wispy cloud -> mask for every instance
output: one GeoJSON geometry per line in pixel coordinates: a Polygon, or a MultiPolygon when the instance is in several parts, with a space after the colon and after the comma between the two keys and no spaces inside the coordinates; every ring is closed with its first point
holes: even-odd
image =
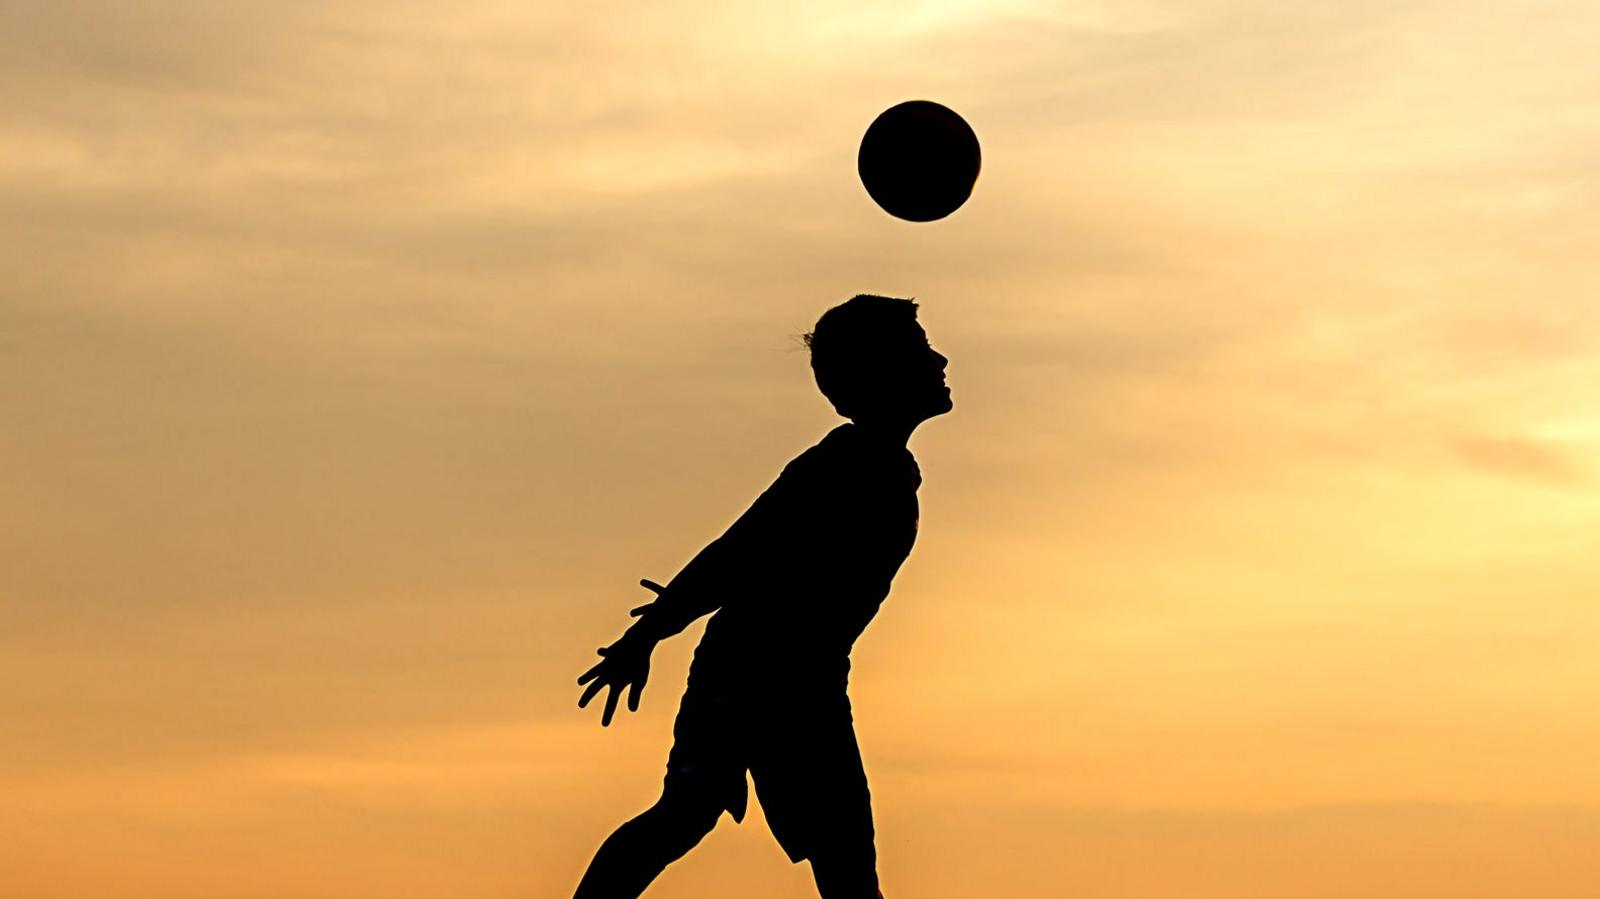
{"type": "MultiPolygon", "coordinates": [[[[917,435],[926,482],[921,543],[862,648],[856,687],[892,845],[885,868],[932,895],[978,895],[1009,871],[1024,895],[1133,891],[1110,870],[1151,872],[1147,893],[1243,896],[1252,888],[1204,858],[1277,860],[1284,895],[1320,895],[1296,871],[1349,871],[1334,895],[1492,894],[1511,879],[1449,880],[1449,865],[1491,857],[1500,838],[1505,879],[1522,857],[1585,885],[1593,869],[1534,812],[1495,816],[1450,860],[1406,880],[1374,842],[1360,866],[1319,853],[1393,822],[1386,847],[1429,845],[1447,826],[1424,810],[1128,824],[1060,812],[1084,804],[1297,805],[1410,798],[1592,801],[1596,565],[1589,547],[1600,510],[1589,460],[1600,447],[1595,178],[1599,12],[1571,0],[1499,8],[1446,3],[1098,2],[533,5],[499,0],[240,4],[8,2],[0,42],[0,571],[0,748],[32,813],[67,808],[26,850],[38,859],[77,857],[76,826],[115,838],[112,823],[184,803],[230,823],[209,843],[182,821],[161,826],[262,876],[260,896],[294,893],[339,854],[315,846],[318,825],[346,852],[391,823],[415,846],[460,821],[503,866],[458,895],[560,894],[590,840],[654,788],[688,647],[667,652],[636,730],[601,730],[572,710],[571,679],[620,625],[639,576],[667,576],[833,420],[791,339],[829,303],[861,290],[918,296],[933,341],[949,355],[958,410],[917,435]],[[984,141],[985,169],[970,206],[932,227],[888,221],[854,181],[853,144],[877,110],[912,95],[944,100],[968,116],[984,141]],[[1042,771],[1049,813],[991,808],[982,833],[917,803],[981,793],[987,777],[1024,796],[1042,771]],[[920,881],[918,863],[974,841],[1035,849],[920,881]],[[1040,840],[1091,839],[1121,832],[1117,865],[1076,869],[1040,840]],[[1203,870],[1174,888],[1131,847],[1146,836],[1203,870]],[[496,828],[569,840],[529,864],[496,828]],[[547,799],[561,789],[617,800],[605,809],[547,799]],[[250,854],[269,833],[291,861],[250,854]],[[1263,832],[1305,835],[1258,851],[1263,832]]],[[[145,869],[151,896],[220,895],[175,859],[145,869]]],[[[327,888],[394,882],[391,845],[327,888]]],[[[730,836],[724,859],[764,879],[765,843],[730,836]]],[[[703,868],[662,892],[713,895],[703,868]]],[[[127,864],[171,850],[124,835],[127,864]]],[[[428,883],[451,884],[452,858],[429,856],[428,883]]],[[[52,895],[105,895],[93,878],[52,895]]],[[[76,866],[28,866],[35,884],[76,866]]]]}

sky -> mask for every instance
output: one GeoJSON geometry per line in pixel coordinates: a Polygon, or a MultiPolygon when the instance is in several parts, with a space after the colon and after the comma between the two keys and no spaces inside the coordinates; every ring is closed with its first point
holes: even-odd
{"type": "MultiPolygon", "coordinates": [[[[642,710],[602,729],[574,682],[645,597],[637,578],[667,579],[837,419],[813,386],[799,336],[824,309],[860,291],[916,298],[957,405],[912,438],[924,478],[919,542],[855,653],[851,690],[873,793],[885,895],[1228,899],[1592,897],[1600,887],[1600,466],[1600,180],[1600,8],[1586,2],[957,2],[282,2],[0,0],[0,891],[22,899],[566,897],[601,838],[655,799],[696,628],[659,649],[642,710]],[[854,175],[856,142],[879,110],[912,97],[939,100],[967,117],[984,145],[984,169],[969,204],[936,224],[901,223],[874,208],[854,175]]],[[[662,899],[814,896],[756,815],[721,827],[647,894],[662,899]]]]}

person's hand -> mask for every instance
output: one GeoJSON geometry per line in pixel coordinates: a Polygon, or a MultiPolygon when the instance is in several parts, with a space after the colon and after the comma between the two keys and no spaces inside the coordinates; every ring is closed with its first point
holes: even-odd
{"type": "MultiPolygon", "coordinates": [[[[610,725],[623,690],[628,689],[628,710],[637,712],[642,691],[648,679],[650,658],[655,642],[631,629],[614,643],[596,651],[604,658],[578,679],[578,685],[588,684],[577,705],[582,709],[603,689],[610,688],[602,716],[602,726],[610,725]]],[[[664,588],[648,579],[640,583],[659,595],[664,588]]],[[[648,610],[650,603],[631,610],[630,615],[638,618],[648,610]]]]}

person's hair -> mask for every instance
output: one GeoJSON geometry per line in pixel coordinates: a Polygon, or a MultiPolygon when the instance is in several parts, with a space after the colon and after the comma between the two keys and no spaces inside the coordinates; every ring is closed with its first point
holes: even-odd
{"type": "Polygon", "coordinates": [[[909,299],[860,294],[826,311],[819,319],[813,329],[801,337],[810,352],[810,362],[818,387],[841,416],[853,418],[862,411],[881,377],[887,348],[897,340],[903,340],[907,324],[915,321],[917,304],[909,299]]]}

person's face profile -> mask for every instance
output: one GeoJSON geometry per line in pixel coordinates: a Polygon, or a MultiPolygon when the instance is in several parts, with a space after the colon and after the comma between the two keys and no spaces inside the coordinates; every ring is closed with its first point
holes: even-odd
{"type": "Polygon", "coordinates": [[[896,404],[923,417],[930,417],[948,412],[953,408],[950,391],[944,375],[949,360],[933,348],[922,325],[912,322],[905,332],[903,340],[897,342],[894,362],[892,366],[896,404]]]}

